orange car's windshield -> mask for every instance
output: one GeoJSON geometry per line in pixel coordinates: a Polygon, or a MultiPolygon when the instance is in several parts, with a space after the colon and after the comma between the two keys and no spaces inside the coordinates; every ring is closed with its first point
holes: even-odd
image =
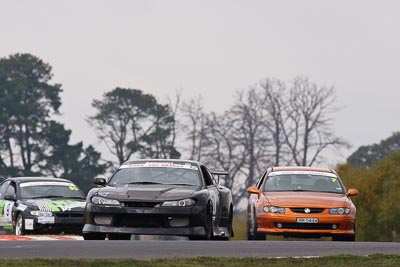
{"type": "Polygon", "coordinates": [[[287,173],[282,172],[276,174],[272,173],[268,176],[266,181],[264,183],[264,191],[268,192],[285,191],[304,191],[317,192],[340,193],[344,193],[344,190],[339,180],[340,179],[332,174],[304,173],[297,172],[287,173]]]}

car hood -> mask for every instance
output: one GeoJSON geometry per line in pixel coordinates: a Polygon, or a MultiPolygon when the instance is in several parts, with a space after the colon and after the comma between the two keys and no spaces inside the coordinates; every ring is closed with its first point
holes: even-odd
{"type": "Polygon", "coordinates": [[[78,212],[83,212],[85,208],[86,203],[84,199],[79,199],[57,198],[45,198],[41,199],[26,199],[22,201],[18,204],[18,209],[23,210],[30,208],[35,210],[55,212],[71,212],[69,211],[78,212]]]}
{"type": "Polygon", "coordinates": [[[312,192],[268,192],[264,194],[264,198],[268,201],[270,205],[276,206],[287,207],[341,207],[347,201],[347,197],[343,194],[330,193],[312,192]]]}
{"type": "Polygon", "coordinates": [[[150,201],[158,201],[175,200],[187,198],[191,197],[194,193],[200,189],[199,187],[191,186],[162,185],[135,185],[133,186],[127,186],[109,187],[101,188],[97,193],[98,195],[109,198],[116,199],[122,201],[133,201],[137,200],[150,201]]]}

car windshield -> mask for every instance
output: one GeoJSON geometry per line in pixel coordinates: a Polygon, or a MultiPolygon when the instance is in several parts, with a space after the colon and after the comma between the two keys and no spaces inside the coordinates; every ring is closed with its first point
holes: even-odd
{"type": "Polygon", "coordinates": [[[42,182],[25,182],[20,184],[21,198],[25,199],[38,198],[66,198],[85,199],[85,195],[79,190],[77,186],[71,183],[67,182],[40,181],[42,182]]]}
{"type": "Polygon", "coordinates": [[[307,191],[316,192],[339,193],[343,193],[344,190],[340,182],[338,177],[333,173],[303,172],[272,172],[267,178],[266,182],[264,184],[264,191],[268,192],[285,191],[307,191]]]}
{"type": "Polygon", "coordinates": [[[155,162],[151,162],[147,163],[122,165],[110,179],[108,185],[113,186],[131,184],[131,185],[144,184],[149,185],[156,184],[179,185],[197,186],[201,185],[199,171],[197,166],[190,164],[155,162]]]}

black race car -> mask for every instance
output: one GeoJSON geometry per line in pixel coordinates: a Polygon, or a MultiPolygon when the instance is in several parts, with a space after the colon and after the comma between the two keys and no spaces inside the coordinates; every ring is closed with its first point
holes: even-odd
{"type": "Polygon", "coordinates": [[[207,167],[200,162],[180,160],[156,160],[144,160],[128,161],[121,165],[108,181],[103,177],[96,177],[93,182],[101,188],[94,188],[88,193],[83,234],[84,240],[103,239],[130,239],[132,234],[145,235],[163,235],[186,236],[191,240],[202,239],[221,239],[228,240],[233,235],[232,226],[233,207],[231,190],[218,184],[214,176],[229,175],[227,171],[209,171],[207,167]]]}
{"type": "Polygon", "coordinates": [[[69,180],[57,178],[33,177],[15,177],[4,180],[0,185],[0,233],[13,233],[16,235],[21,235],[33,233],[66,233],[81,234],[83,226],[83,219],[85,204],[85,196],[79,188],[69,180]]]}

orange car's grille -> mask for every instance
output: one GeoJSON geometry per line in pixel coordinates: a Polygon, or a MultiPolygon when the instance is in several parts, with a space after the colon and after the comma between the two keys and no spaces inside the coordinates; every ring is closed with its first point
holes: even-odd
{"type": "Polygon", "coordinates": [[[323,212],[324,208],[290,208],[291,211],[295,213],[320,213],[323,212]],[[307,209],[307,212],[306,211],[307,209]]]}
{"type": "MultiPolygon", "coordinates": [[[[301,229],[308,230],[306,229],[317,230],[329,230],[333,229],[333,225],[331,224],[314,224],[296,223],[281,223],[282,225],[281,229],[301,229]]],[[[338,229],[340,226],[339,224],[335,224],[338,229]]],[[[277,223],[274,223],[275,227],[277,227],[277,223]]]]}

